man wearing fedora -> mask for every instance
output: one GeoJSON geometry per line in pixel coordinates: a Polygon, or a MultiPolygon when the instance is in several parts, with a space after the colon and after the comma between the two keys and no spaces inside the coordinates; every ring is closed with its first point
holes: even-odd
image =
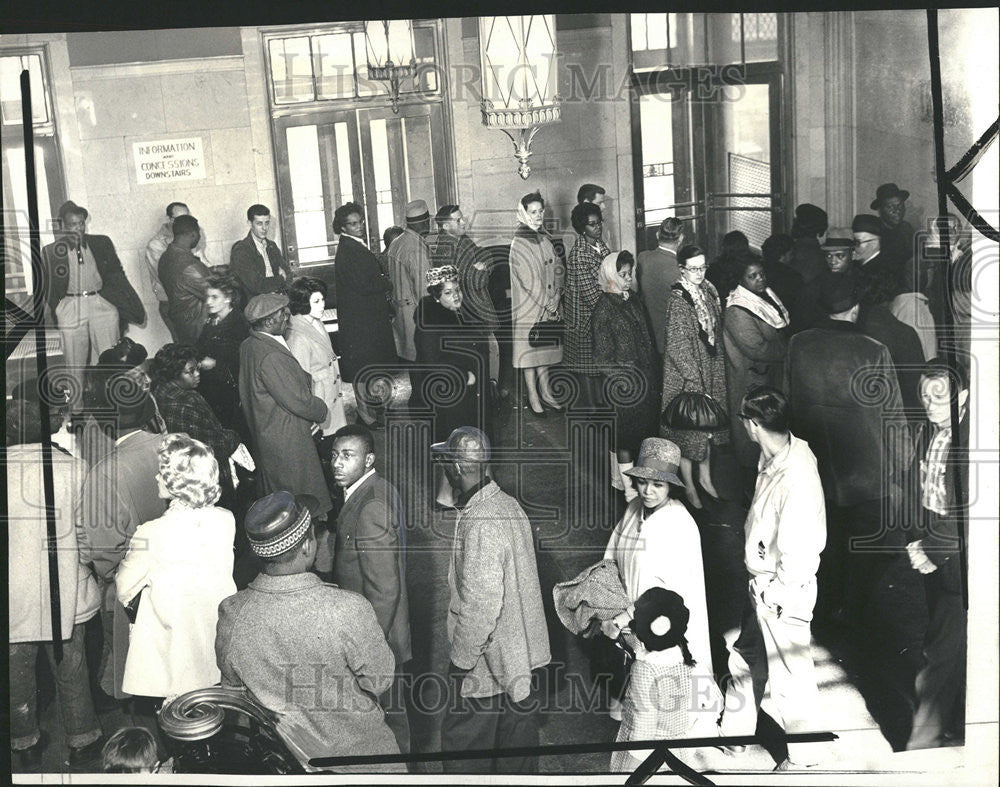
{"type": "Polygon", "coordinates": [[[881,241],[881,252],[892,264],[898,275],[910,280],[904,282],[908,289],[920,290],[920,282],[912,279],[909,261],[915,257],[914,240],[915,232],[913,226],[904,219],[906,209],[905,203],[910,195],[909,191],[900,188],[894,183],[886,183],[878,186],[875,199],[870,203],[870,208],[877,211],[878,231],[881,241]]]}
{"type": "MultiPolygon", "coordinates": [[[[789,430],[788,401],[783,393],[769,386],[754,386],[743,398],[739,415],[749,438],[761,448],[757,483],[745,525],[745,565],[750,575],[749,592],[739,635],[728,660],[731,679],[726,688],[725,707],[720,724],[720,733],[726,736],[755,734],[760,698],[769,686],[772,715],[787,733],[814,731],[813,717],[819,701],[810,642],[810,625],[817,594],[816,574],[826,539],[824,496],[816,459],[808,444],[789,430]]],[[[788,759],[778,764],[777,769],[816,764],[818,759],[815,744],[788,744],[788,759]]]]}
{"type": "Polygon", "coordinates": [[[825,259],[826,270],[802,286],[793,309],[793,332],[813,328],[826,321],[827,313],[820,305],[820,296],[843,277],[848,276],[853,282],[858,280],[858,267],[853,258],[855,243],[848,229],[830,229],[820,247],[825,259]]]}
{"type": "Polygon", "coordinates": [[[139,297],[127,278],[112,242],[106,235],[90,235],[85,231],[90,212],[72,201],[67,201],[59,209],[59,237],[41,250],[47,278],[47,318],[54,321],[60,334],[65,365],[78,383],[78,390],[82,390],[84,366],[97,361],[98,356],[118,341],[123,323],[142,324],[145,320],[145,310],[139,297]]]}
{"type": "Polygon", "coordinates": [[[416,361],[416,350],[414,338],[415,322],[414,314],[417,304],[426,293],[425,274],[430,268],[430,252],[426,239],[430,231],[430,217],[426,201],[418,199],[410,202],[405,206],[406,227],[401,235],[393,241],[388,251],[389,273],[393,286],[393,306],[395,314],[393,328],[396,347],[398,356],[412,362],[416,361]]]}
{"type": "Polygon", "coordinates": [[[790,404],[791,422],[797,435],[808,442],[817,459],[827,505],[830,547],[825,551],[820,576],[820,612],[841,622],[858,623],[876,583],[892,556],[886,552],[889,521],[884,520],[902,490],[903,474],[911,454],[911,444],[896,373],[888,347],[863,332],[857,321],[861,309],[859,289],[848,276],[842,276],[825,291],[819,301],[829,317],[818,326],[794,335],[789,343],[785,390],[790,404]]]}
{"type": "Polygon", "coordinates": [[[305,372],[289,349],[284,338],[290,319],[287,295],[276,293],[266,293],[253,297],[243,310],[252,332],[240,347],[240,398],[256,448],[254,455],[260,472],[263,491],[287,490],[313,496],[318,503],[313,515],[323,519],[332,506],[316,444],[312,436],[327,415],[327,404],[312,393],[311,376],[305,372]]]}
{"type": "MultiPolygon", "coordinates": [[[[393,754],[400,752],[377,699],[391,686],[395,661],[369,601],[357,593],[324,583],[311,571],[317,555],[317,539],[310,511],[317,501],[279,490],[255,502],[245,517],[245,529],[252,550],[262,563],[262,572],[244,589],[220,603],[215,648],[223,688],[246,691],[277,716],[276,728],[288,747],[308,771],[317,770],[306,764],[311,757],[393,754]]],[[[334,768],[342,772],[403,772],[400,763],[334,768]]]]}
{"type": "Polygon", "coordinates": [[[804,203],[797,206],[790,232],[793,242],[793,251],[790,266],[801,275],[806,284],[823,273],[826,269],[824,255],[818,239],[828,231],[828,217],[826,211],[814,204],[804,203]]]}
{"type": "MultiPolygon", "coordinates": [[[[489,477],[490,443],[483,431],[464,425],[454,430],[446,441],[431,446],[432,455],[441,465],[456,496],[457,518],[448,581],[451,594],[447,624],[450,647],[449,684],[452,692],[441,728],[441,751],[538,746],[539,724],[531,689],[532,672],[551,661],[531,524],[518,502],[504,491],[489,477]]],[[[444,761],[445,772],[472,772],[535,773],[538,769],[537,757],[507,757],[493,760],[444,761]]]]}
{"type": "Polygon", "coordinates": [[[878,286],[886,288],[896,293],[901,290],[900,267],[898,262],[881,253],[881,239],[879,218],[868,214],[858,214],[852,222],[852,231],[855,242],[854,258],[858,265],[863,287],[867,289],[876,279],[882,283],[878,286]]]}

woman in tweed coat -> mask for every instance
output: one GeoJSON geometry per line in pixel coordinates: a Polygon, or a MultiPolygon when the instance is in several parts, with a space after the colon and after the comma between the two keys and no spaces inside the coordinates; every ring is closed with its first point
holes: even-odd
{"type": "Polygon", "coordinates": [[[592,314],[601,294],[598,282],[598,270],[603,259],[611,253],[602,239],[603,223],[601,208],[593,203],[580,203],[572,210],[571,221],[574,229],[578,234],[576,243],[568,254],[566,288],[563,294],[565,325],[565,340],[562,364],[578,373],[585,404],[591,405],[595,403],[599,378],[593,366],[593,349],[591,325],[592,314]]]}
{"type": "MultiPolygon", "coordinates": [[[[667,308],[665,333],[666,341],[663,370],[662,407],[666,408],[680,392],[695,392],[709,395],[724,406],[727,400],[724,354],[721,347],[720,303],[715,287],[705,279],[706,259],[704,252],[697,246],[687,245],[678,252],[678,263],[681,273],[681,279],[672,286],[667,308]]],[[[661,435],[675,443],[681,448],[681,475],[689,502],[696,508],[702,507],[694,479],[693,464],[698,464],[700,486],[711,496],[718,498],[710,474],[710,445],[726,443],[729,439],[728,423],[713,432],[674,429],[661,425],[661,435]]]]}

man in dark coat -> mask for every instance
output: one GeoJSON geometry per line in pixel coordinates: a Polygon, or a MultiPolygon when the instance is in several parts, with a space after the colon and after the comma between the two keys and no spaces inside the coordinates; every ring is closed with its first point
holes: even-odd
{"type": "Polygon", "coordinates": [[[827,502],[828,522],[828,546],[821,566],[819,607],[826,613],[858,620],[874,583],[887,564],[887,537],[890,522],[885,518],[900,499],[902,480],[912,449],[893,361],[886,346],[864,334],[856,323],[860,309],[859,293],[848,277],[842,277],[820,298],[829,315],[827,322],[793,336],[789,344],[786,388],[790,400],[793,430],[807,441],[816,456],[827,502]],[[842,602],[845,609],[834,608],[842,602]]]}
{"type": "Polygon", "coordinates": [[[795,216],[790,232],[794,244],[791,265],[802,277],[804,282],[807,283],[825,271],[824,256],[818,239],[828,231],[828,217],[826,212],[817,206],[809,203],[802,203],[795,208],[795,216]]]}
{"type": "Polygon", "coordinates": [[[915,231],[912,225],[904,220],[905,212],[905,203],[910,194],[908,190],[900,189],[894,182],[878,185],[875,198],[870,205],[870,209],[878,211],[878,225],[881,253],[890,264],[908,291],[921,291],[921,284],[919,274],[914,268],[911,263],[915,255],[914,244],[915,231]]]}
{"type": "Polygon", "coordinates": [[[849,276],[856,285],[860,287],[860,278],[858,274],[857,265],[853,260],[854,242],[847,230],[832,229],[820,247],[826,259],[827,270],[801,287],[796,300],[789,308],[791,315],[793,333],[820,325],[827,321],[827,312],[820,304],[821,296],[844,276],[849,276]]]}
{"type": "Polygon", "coordinates": [[[410,635],[408,598],[405,577],[405,513],[397,490],[375,471],[375,446],[371,432],[362,424],[342,426],[334,435],[332,470],[335,484],[344,490],[345,502],[337,518],[334,554],[334,580],[339,587],[359,593],[370,601],[395,658],[396,670],[392,700],[386,707],[386,721],[392,730],[402,753],[410,752],[410,736],[405,703],[405,679],[404,666],[412,657],[410,635]]]}
{"type": "Polygon", "coordinates": [[[917,707],[907,750],[944,746],[947,733],[951,732],[962,738],[966,676],[967,618],[962,589],[961,543],[968,543],[968,519],[963,530],[959,530],[960,509],[968,506],[968,450],[969,446],[968,381],[964,369],[952,369],[941,358],[928,362],[920,381],[920,394],[928,419],[919,430],[914,472],[920,475],[921,537],[907,546],[912,567],[923,575],[929,614],[923,650],[926,661],[916,680],[917,707]],[[952,398],[958,396],[960,450],[953,443],[952,398]]]}
{"type": "Polygon", "coordinates": [[[858,322],[863,332],[886,346],[892,358],[900,388],[901,397],[909,419],[915,424],[923,420],[923,412],[918,391],[920,376],[924,363],[923,349],[919,337],[913,328],[897,319],[891,312],[891,304],[895,294],[891,287],[891,282],[881,278],[869,280],[868,287],[862,293],[862,307],[858,322]]]}
{"type": "Polygon", "coordinates": [[[120,336],[122,322],[139,324],[145,322],[145,310],[136,292],[127,279],[112,242],[107,236],[86,234],[86,225],[89,215],[88,210],[68,200],[60,207],[59,215],[62,231],[57,241],[42,248],[42,257],[48,279],[47,318],[57,325],[61,337],[65,365],[78,382],[78,390],[82,390],[84,366],[97,361],[98,356],[117,342],[120,336]]]}
{"type": "MultiPolygon", "coordinates": [[[[399,753],[378,701],[392,683],[394,659],[370,604],[362,595],[324,583],[311,570],[316,560],[317,542],[310,509],[316,502],[279,490],[256,502],[247,513],[245,527],[251,549],[263,564],[263,571],[245,589],[221,601],[214,649],[223,687],[249,694],[276,715],[276,730],[307,771],[314,770],[307,761],[316,757],[399,753]]],[[[378,764],[334,768],[344,772],[404,772],[402,764],[378,764]]]]}
{"type": "Polygon", "coordinates": [[[173,224],[174,239],[160,258],[158,265],[159,278],[166,292],[168,300],[168,314],[173,325],[179,343],[194,345],[201,333],[208,317],[207,295],[207,280],[211,273],[207,266],[192,251],[200,237],[200,231],[196,217],[188,215],[176,217],[173,224]]]}
{"type": "Polygon", "coordinates": [[[252,329],[251,335],[241,344],[239,380],[240,397],[256,447],[255,455],[264,492],[284,490],[297,494],[309,494],[318,501],[313,516],[323,519],[332,506],[317,448],[312,436],[327,415],[327,406],[323,400],[313,395],[310,375],[304,371],[287,346],[283,337],[290,320],[287,296],[273,293],[255,296],[244,310],[252,329]]]}
{"type": "Polygon", "coordinates": [[[665,346],[665,332],[667,306],[670,296],[670,288],[680,279],[680,271],[677,261],[677,252],[684,239],[683,221],[674,217],[669,217],[663,220],[657,233],[658,245],[656,249],[643,251],[638,254],[636,265],[636,275],[655,344],[657,354],[662,358],[665,346]]]}
{"type": "Polygon", "coordinates": [[[247,236],[232,246],[230,256],[230,266],[233,273],[240,283],[247,299],[263,293],[284,291],[292,276],[291,268],[282,255],[276,243],[267,238],[270,224],[270,211],[265,205],[256,204],[247,209],[247,218],[250,228],[247,236]]]}
{"type": "Polygon", "coordinates": [[[880,223],[876,217],[866,214],[858,214],[852,222],[852,231],[855,242],[854,260],[858,263],[863,286],[868,290],[876,279],[881,281],[879,285],[894,295],[901,291],[899,269],[896,262],[881,253],[880,223]]]}
{"type": "MultiPolygon", "coordinates": [[[[377,258],[367,247],[363,206],[356,203],[346,203],[335,211],[332,228],[339,238],[335,262],[335,282],[337,297],[338,331],[341,355],[340,366],[343,380],[353,382],[359,417],[367,426],[373,426],[377,419],[372,407],[380,399],[386,402],[391,392],[374,390],[362,373],[368,367],[394,367],[398,362],[392,328],[392,309],[384,295],[393,289],[389,277],[382,272],[377,258]]],[[[401,236],[392,242],[393,248],[400,240],[401,236]]]]}
{"type": "Polygon", "coordinates": [[[761,246],[762,262],[768,286],[773,290],[789,311],[792,323],[795,324],[796,316],[794,312],[803,283],[802,275],[791,267],[794,246],[794,242],[790,235],[776,234],[767,238],[761,246]]]}

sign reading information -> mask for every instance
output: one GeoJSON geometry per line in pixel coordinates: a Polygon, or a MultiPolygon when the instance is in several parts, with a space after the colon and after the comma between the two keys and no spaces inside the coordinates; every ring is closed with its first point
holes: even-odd
{"type": "Polygon", "coordinates": [[[205,178],[205,165],[201,137],[192,138],[133,143],[137,182],[141,184],[205,178]]]}

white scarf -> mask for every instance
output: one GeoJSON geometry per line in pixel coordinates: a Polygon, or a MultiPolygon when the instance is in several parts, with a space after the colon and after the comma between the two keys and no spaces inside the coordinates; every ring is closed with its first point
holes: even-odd
{"type": "Polygon", "coordinates": [[[747,289],[741,284],[728,295],[726,307],[738,306],[744,308],[775,329],[779,329],[787,327],[789,323],[789,313],[781,301],[771,288],[766,288],[766,293],[774,302],[778,308],[773,305],[763,298],[747,289]]]}

